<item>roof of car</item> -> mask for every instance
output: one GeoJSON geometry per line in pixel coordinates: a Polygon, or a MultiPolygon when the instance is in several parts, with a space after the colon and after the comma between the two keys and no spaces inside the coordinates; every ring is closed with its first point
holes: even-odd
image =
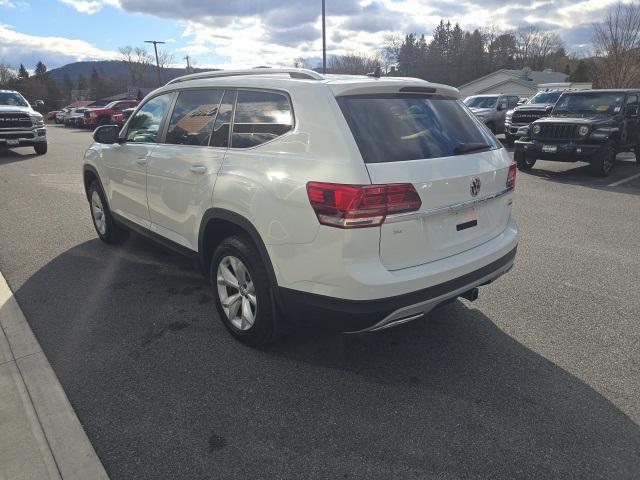
{"type": "Polygon", "coordinates": [[[265,89],[272,88],[286,90],[319,86],[326,86],[336,95],[355,95],[367,93],[381,93],[400,92],[415,93],[419,91],[449,96],[457,98],[460,94],[456,88],[446,85],[431,83],[417,78],[397,77],[380,77],[360,75],[318,74],[317,72],[301,69],[255,69],[251,70],[206,72],[182,77],[173,80],[156,91],[156,93],[191,87],[216,86],[247,88],[260,88],[265,89]]]}
{"type": "Polygon", "coordinates": [[[578,93],[621,93],[636,92],[640,92],[640,89],[628,88],[630,89],[599,89],[577,90],[570,90],[562,92],[563,93],[571,94],[578,93]]]}

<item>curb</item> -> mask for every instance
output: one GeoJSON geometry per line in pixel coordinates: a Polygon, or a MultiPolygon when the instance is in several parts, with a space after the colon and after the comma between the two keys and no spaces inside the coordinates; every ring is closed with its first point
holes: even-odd
{"type": "Polygon", "coordinates": [[[75,480],[108,480],[108,476],[47,359],[42,350],[4,277],[0,274],[0,383],[3,387],[0,392],[0,424],[4,433],[0,436],[0,479],[29,479],[33,478],[75,480]]]}

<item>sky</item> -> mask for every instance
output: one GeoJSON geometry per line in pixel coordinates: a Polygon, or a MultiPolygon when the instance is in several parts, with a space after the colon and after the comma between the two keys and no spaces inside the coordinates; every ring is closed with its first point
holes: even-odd
{"type": "MultiPolygon", "coordinates": [[[[160,48],[173,54],[173,64],[183,65],[188,54],[197,67],[246,68],[261,65],[290,67],[297,56],[309,59],[313,67],[322,55],[321,26],[321,0],[0,0],[0,61],[15,67],[21,63],[31,70],[39,59],[51,69],[74,61],[117,58],[119,46],[145,46],[144,40],[166,41],[160,48]]],[[[350,52],[375,53],[389,34],[412,32],[429,36],[442,17],[467,29],[492,26],[505,29],[531,24],[557,31],[563,39],[568,53],[587,54],[594,22],[603,20],[607,10],[616,0],[326,0],[328,55],[350,52]]]]}

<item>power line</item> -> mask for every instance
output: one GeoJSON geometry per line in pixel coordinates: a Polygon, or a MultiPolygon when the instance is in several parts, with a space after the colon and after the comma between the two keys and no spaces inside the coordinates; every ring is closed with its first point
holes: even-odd
{"type": "Polygon", "coordinates": [[[159,87],[162,83],[160,71],[159,59],[158,55],[157,44],[164,44],[166,43],[162,41],[158,41],[153,40],[149,41],[144,41],[144,43],[151,43],[154,45],[154,49],[155,53],[157,70],[158,80],[159,87]]]}

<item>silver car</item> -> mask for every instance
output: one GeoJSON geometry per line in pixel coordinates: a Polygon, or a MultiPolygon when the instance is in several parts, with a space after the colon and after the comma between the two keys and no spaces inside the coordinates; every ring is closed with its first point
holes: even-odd
{"type": "Polygon", "coordinates": [[[467,97],[464,101],[465,105],[470,108],[473,113],[495,134],[505,133],[505,116],[507,111],[513,109],[518,104],[519,96],[514,94],[488,94],[486,95],[478,95],[467,97]]]}

